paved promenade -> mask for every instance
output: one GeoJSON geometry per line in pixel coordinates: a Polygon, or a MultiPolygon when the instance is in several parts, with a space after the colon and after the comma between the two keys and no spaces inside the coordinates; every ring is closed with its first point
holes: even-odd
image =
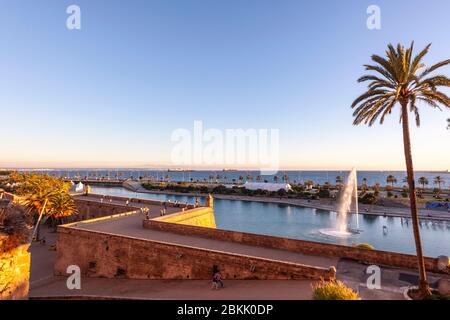
{"type": "Polygon", "coordinates": [[[337,264],[338,259],[334,258],[315,256],[311,256],[280,249],[274,249],[248,245],[232,242],[216,240],[193,236],[183,235],[167,232],[143,228],[142,223],[144,216],[139,213],[129,215],[112,219],[102,220],[86,223],[80,222],[73,226],[79,229],[89,230],[108,233],[130,237],[150,240],[172,244],[188,246],[202,249],[218,251],[251,256],[255,257],[289,262],[321,267],[328,268],[337,264]]]}
{"type": "Polygon", "coordinates": [[[34,299],[57,298],[88,298],[92,299],[99,298],[126,299],[163,299],[182,300],[191,299],[196,300],[221,299],[228,300],[235,299],[239,300],[248,299],[275,300],[279,299],[292,300],[304,300],[311,299],[311,286],[314,281],[306,280],[225,280],[225,288],[220,290],[212,290],[209,281],[199,280],[140,280],[95,278],[81,277],[81,290],[69,290],[66,285],[67,277],[53,275],[53,267],[56,257],[56,252],[48,249],[56,242],[56,234],[51,232],[47,227],[43,227],[41,233],[46,239],[46,244],[34,243],[30,247],[31,257],[30,298],[34,299]]]}
{"type": "Polygon", "coordinates": [[[259,300],[308,300],[312,298],[311,286],[313,282],[306,280],[225,280],[225,288],[218,290],[212,290],[210,282],[202,280],[141,280],[119,279],[91,278],[83,277],[81,281],[81,290],[67,290],[66,277],[55,277],[31,290],[30,297],[38,299],[63,297],[102,298],[122,299],[183,300],[213,300],[217,299],[232,300],[254,299],[259,300]]]}

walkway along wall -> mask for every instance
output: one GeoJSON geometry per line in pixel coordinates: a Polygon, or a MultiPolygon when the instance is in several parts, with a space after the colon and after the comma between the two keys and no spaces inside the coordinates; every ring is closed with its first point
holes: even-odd
{"type": "Polygon", "coordinates": [[[223,273],[225,279],[318,279],[322,278],[329,279],[336,277],[334,268],[328,269],[254,257],[161,242],[122,236],[100,232],[80,229],[67,225],[58,227],[57,242],[57,259],[55,265],[55,275],[67,275],[66,270],[69,265],[79,265],[82,275],[92,277],[141,279],[210,279],[213,265],[219,265],[223,273]]]}
{"type": "MultiPolygon", "coordinates": [[[[412,255],[376,250],[369,250],[346,246],[292,239],[263,235],[209,228],[165,222],[158,218],[158,219],[147,220],[143,221],[144,228],[170,232],[186,235],[196,236],[218,240],[228,241],[270,248],[283,249],[310,255],[346,258],[352,259],[373,264],[408,268],[413,269],[417,269],[417,260],[416,256],[412,255]]],[[[441,272],[437,266],[437,259],[428,257],[425,257],[425,264],[428,271],[437,272],[441,272]]],[[[449,269],[446,273],[450,273],[449,269]]]]}

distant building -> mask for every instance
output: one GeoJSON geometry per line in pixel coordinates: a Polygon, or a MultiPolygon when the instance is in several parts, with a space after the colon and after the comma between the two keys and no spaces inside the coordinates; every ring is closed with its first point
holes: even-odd
{"type": "Polygon", "coordinates": [[[270,191],[277,191],[281,189],[285,190],[286,192],[292,190],[290,184],[286,183],[274,183],[254,182],[248,182],[248,181],[244,183],[243,187],[244,187],[249,190],[258,190],[258,189],[270,191]]]}
{"type": "Polygon", "coordinates": [[[71,182],[72,184],[72,186],[70,190],[71,192],[80,193],[84,191],[85,186],[80,182],[77,184],[73,184],[75,183],[71,182]]]}

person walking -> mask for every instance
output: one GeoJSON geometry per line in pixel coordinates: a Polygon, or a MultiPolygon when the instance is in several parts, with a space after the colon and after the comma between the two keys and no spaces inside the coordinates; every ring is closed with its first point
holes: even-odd
{"type": "Polygon", "coordinates": [[[213,289],[217,290],[224,287],[224,284],[222,280],[222,276],[219,269],[217,265],[214,265],[213,268],[212,288],[213,289]]]}

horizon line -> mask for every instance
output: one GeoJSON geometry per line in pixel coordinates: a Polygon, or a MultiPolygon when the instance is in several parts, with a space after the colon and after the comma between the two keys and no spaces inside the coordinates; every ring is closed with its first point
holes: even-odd
{"type": "MultiPolygon", "coordinates": [[[[0,167],[0,171],[24,171],[29,170],[40,171],[49,170],[47,171],[70,170],[109,170],[113,171],[126,170],[158,171],[167,171],[172,170],[172,172],[204,171],[213,171],[230,172],[237,171],[241,172],[250,171],[268,171],[259,169],[251,168],[185,168],[185,169],[161,167],[157,168],[139,167],[63,167],[28,167],[0,167]]],[[[276,172],[285,171],[351,171],[351,168],[315,169],[285,168],[278,168],[276,172]]],[[[406,172],[406,169],[360,169],[356,168],[357,171],[376,172],[386,172],[397,171],[406,172]]],[[[437,169],[415,169],[414,172],[435,172],[450,173],[448,169],[439,170],[437,169]]]]}

